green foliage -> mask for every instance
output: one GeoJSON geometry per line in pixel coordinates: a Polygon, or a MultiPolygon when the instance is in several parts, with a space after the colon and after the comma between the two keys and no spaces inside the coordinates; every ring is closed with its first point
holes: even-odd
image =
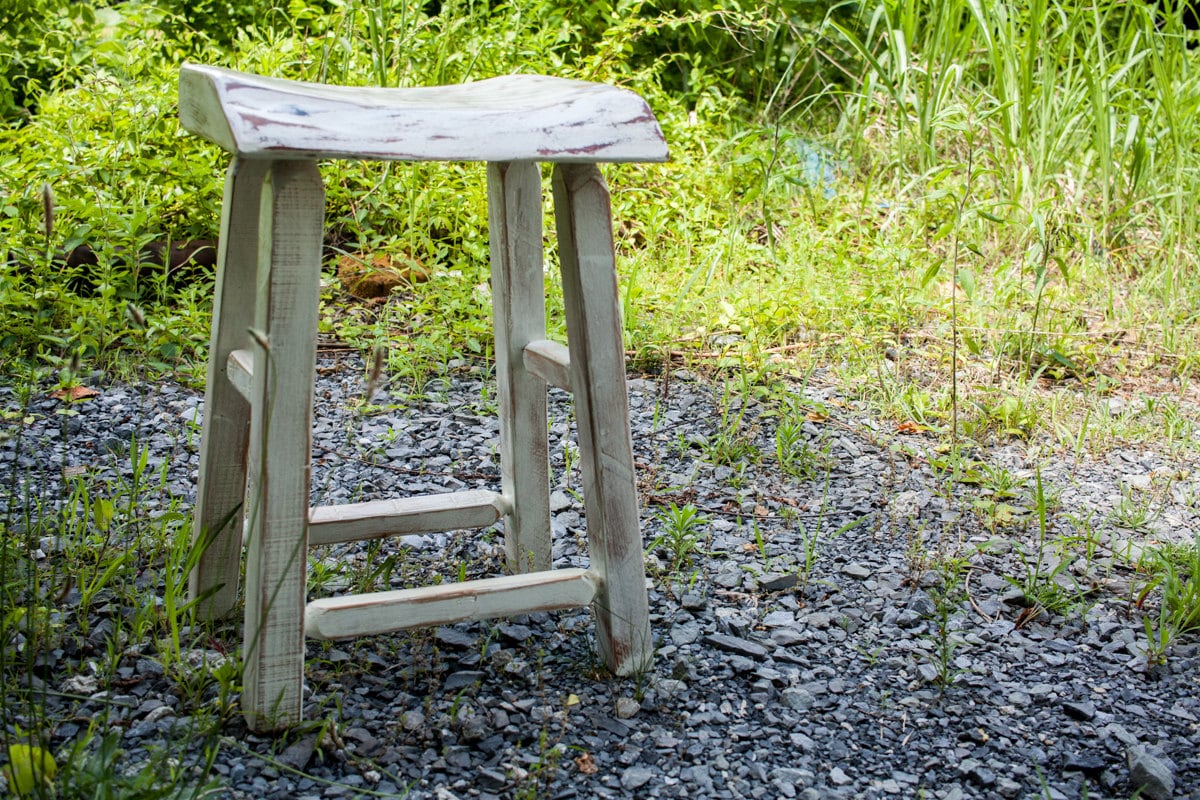
{"type": "Polygon", "coordinates": [[[1150,575],[1138,598],[1139,607],[1156,588],[1160,592],[1161,602],[1157,615],[1147,614],[1142,618],[1147,641],[1142,649],[1149,665],[1166,663],[1171,647],[1179,636],[1200,630],[1200,536],[1190,543],[1164,546],[1147,553],[1138,566],[1150,575]]]}
{"type": "Polygon", "coordinates": [[[168,275],[164,266],[135,257],[150,240],[194,238],[198,229],[209,230],[220,195],[220,185],[202,158],[199,143],[179,136],[172,88],[180,45],[135,35],[159,24],[163,18],[131,4],[123,16],[109,19],[113,26],[84,43],[91,48],[92,65],[76,84],[42,96],[38,114],[23,126],[0,131],[0,259],[0,304],[9,322],[0,338],[0,350],[57,369],[80,357],[88,362],[123,351],[139,353],[162,368],[193,356],[206,335],[200,304],[208,302],[209,287],[202,281],[184,284],[168,275]],[[82,244],[92,245],[96,265],[66,266],[66,255],[82,244]],[[145,311],[140,324],[127,313],[131,302],[145,311]],[[185,195],[176,181],[190,182],[193,194],[185,195]]]}
{"type": "Polygon", "coordinates": [[[927,661],[933,668],[933,680],[943,692],[957,681],[963,672],[955,666],[955,655],[966,641],[955,627],[962,622],[958,619],[961,605],[967,597],[963,576],[965,564],[961,559],[949,557],[940,559],[938,564],[941,580],[929,593],[934,609],[929,618],[931,629],[928,637],[932,652],[926,655],[927,661]]]}
{"type": "Polygon", "coordinates": [[[1200,104],[1200,88],[1177,16],[1169,16],[1160,28],[1153,5],[1105,2],[1085,6],[1052,0],[983,4],[962,0],[881,1],[863,6],[859,25],[841,28],[866,66],[858,89],[848,95],[840,127],[860,169],[871,175],[881,191],[927,225],[940,258],[932,259],[925,276],[945,278],[949,232],[961,230],[969,255],[955,279],[968,307],[962,313],[973,328],[964,340],[972,354],[1011,359],[1032,375],[1088,378],[1099,357],[1086,319],[1071,308],[1081,280],[1096,281],[1100,305],[1114,300],[1102,287],[1139,273],[1178,302],[1180,276],[1192,268],[1195,221],[1180,210],[1197,188],[1191,173],[1193,127],[1188,114],[1200,104]],[[974,175],[975,189],[964,199],[964,175],[974,175]]]}
{"type": "MultiPolygon", "coordinates": [[[[0,708],[0,725],[9,735],[7,772],[18,777],[18,796],[70,798],[198,798],[212,795],[208,782],[222,721],[230,716],[241,666],[231,658],[211,674],[184,662],[182,651],[210,644],[213,629],[198,624],[186,592],[187,576],[200,554],[190,541],[190,520],[166,486],[165,460],[160,468],[136,439],[130,442],[127,461],[110,472],[89,472],[72,477],[64,497],[42,495],[43,477],[35,468],[15,469],[0,488],[0,663],[0,680],[6,688],[0,708]],[[70,740],[55,738],[58,721],[46,713],[49,683],[30,678],[50,666],[95,681],[95,688],[81,697],[68,691],[53,702],[79,705],[96,702],[86,694],[112,693],[133,655],[158,660],[166,673],[194,686],[193,695],[182,692],[192,719],[165,748],[134,764],[123,751],[107,706],[85,710],[94,722],[70,740]],[[37,775],[39,759],[47,766],[37,775]]],[[[16,464],[45,460],[26,458],[40,443],[28,439],[28,392],[18,393],[23,407],[5,412],[15,444],[16,464]]],[[[64,436],[76,410],[66,407],[62,415],[64,436]]],[[[64,465],[42,464],[41,469],[62,469],[64,465]]]]}
{"type": "Polygon", "coordinates": [[[1039,468],[1035,474],[1033,502],[1033,512],[1037,523],[1036,542],[1032,549],[1021,543],[1015,543],[1015,550],[1023,568],[1023,574],[1015,578],[1006,576],[1008,582],[1021,590],[1025,603],[1036,612],[1043,609],[1052,613],[1061,612],[1077,600],[1080,593],[1065,588],[1059,579],[1060,575],[1069,579],[1069,573],[1063,573],[1070,564],[1066,559],[1054,559],[1051,552],[1050,523],[1049,517],[1056,502],[1053,495],[1047,492],[1039,468]]]}
{"type": "Polygon", "coordinates": [[[91,3],[68,0],[8,0],[0,11],[0,117],[0,123],[20,120],[36,107],[38,94],[52,86],[54,82],[83,65],[91,49],[81,41],[84,32],[96,25],[96,17],[91,3]]]}
{"type": "MultiPolygon", "coordinates": [[[[724,369],[744,370],[761,384],[826,363],[884,413],[938,430],[951,409],[978,408],[977,431],[1033,437],[1039,402],[1015,386],[1022,408],[991,394],[982,402],[954,402],[946,382],[911,379],[904,341],[929,341],[911,367],[944,369],[943,348],[957,337],[962,355],[1018,377],[1088,381],[1124,354],[1109,331],[1162,331],[1147,347],[1180,376],[1195,368],[1194,284],[1182,278],[1197,256],[1186,198],[1195,194],[1191,124],[1200,89],[1175,19],[1156,30],[1152,16],[1115,1],[1084,9],[1047,0],[984,7],[959,0],[841,4],[830,12],[810,3],[607,2],[569,11],[548,4],[412,3],[389,0],[295,0],[277,8],[210,0],[129,1],[107,9],[41,0],[6,18],[0,47],[73,65],[38,83],[36,113],[18,128],[0,132],[0,307],[11,322],[0,335],[0,353],[59,371],[80,358],[85,369],[110,366],[123,354],[189,373],[204,351],[209,275],[177,275],[129,257],[147,243],[216,237],[225,155],[180,130],[175,120],[175,69],[185,57],[305,80],[408,86],[468,80],[514,71],[562,74],[629,85],[649,98],[672,146],[673,163],[610,168],[627,345],[653,367],[680,356],[724,369]],[[96,265],[64,268],[61,255],[82,242],[96,250],[96,265]],[[40,188],[45,182],[55,191],[54,235],[44,235],[40,188]],[[873,354],[900,346],[900,373],[882,375],[873,354]],[[43,28],[70,18],[70,57],[43,28]],[[129,302],[145,312],[145,326],[130,325],[129,302]]],[[[336,251],[417,260],[432,276],[382,307],[345,309],[337,292],[328,295],[322,329],[364,349],[388,342],[389,375],[410,386],[490,349],[485,186],[478,166],[340,163],[326,165],[329,243],[336,251]]],[[[551,330],[561,332],[561,304],[552,254],[547,283],[551,330]]]]}
{"type": "Polygon", "coordinates": [[[678,506],[671,502],[668,507],[657,515],[663,531],[651,541],[647,548],[647,553],[652,554],[661,548],[670,556],[669,574],[675,575],[688,565],[699,546],[707,520],[694,505],[689,504],[678,506]]]}
{"type": "MultiPolygon", "coordinates": [[[[629,58],[636,66],[654,66],[666,91],[684,98],[691,108],[705,105],[705,95],[712,93],[737,99],[771,119],[806,99],[814,84],[823,84],[826,78],[820,74],[820,46],[837,52],[840,40],[831,40],[823,25],[827,12],[826,4],[793,0],[714,2],[710,0],[659,0],[650,2],[622,2],[593,4],[593,14],[617,20],[634,16],[641,21],[639,33],[625,48],[629,58]]],[[[830,13],[846,18],[850,13],[845,5],[837,4],[830,13]]]]}

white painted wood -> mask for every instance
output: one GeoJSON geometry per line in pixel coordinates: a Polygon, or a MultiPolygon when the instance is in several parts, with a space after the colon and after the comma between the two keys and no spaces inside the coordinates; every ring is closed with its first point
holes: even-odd
{"type": "Polygon", "coordinates": [[[612,671],[623,676],[649,667],[652,656],[628,417],[608,194],[595,162],[666,160],[662,132],[645,102],[632,92],[602,85],[537,76],[509,76],[461,86],[397,89],[333,87],[258,77],[217,68],[185,65],[180,74],[180,114],[183,125],[235,154],[226,185],[193,539],[206,548],[189,584],[203,616],[223,616],[236,605],[242,531],[247,548],[243,711],[252,730],[267,732],[300,721],[305,627],[317,638],[339,638],[595,603],[601,656],[612,671]],[[489,211],[501,418],[502,493],[476,492],[308,509],[310,440],[324,193],[314,159],[489,160],[489,211]],[[304,608],[306,551],[311,544],[490,525],[503,515],[511,577],[318,601],[304,608]],[[575,389],[592,570],[551,570],[545,384],[575,389]],[[557,162],[554,189],[571,351],[545,339],[540,161],[557,162]]]}
{"type": "Polygon", "coordinates": [[[615,675],[629,675],[649,668],[653,655],[630,433],[626,383],[608,189],[596,165],[556,165],[553,180],[555,217],[560,250],[573,394],[578,425],[587,532],[592,567],[602,575],[596,603],[599,653],[615,675]]]}
{"type": "Polygon", "coordinates": [[[563,344],[549,340],[540,340],[531,343],[524,348],[523,359],[526,370],[540,378],[548,384],[570,392],[570,357],[568,348],[563,344]]]}
{"type": "Polygon", "coordinates": [[[235,158],[228,170],[223,201],[205,402],[201,430],[197,496],[193,514],[192,545],[204,549],[189,578],[189,590],[202,620],[228,616],[237,604],[243,535],[243,503],[246,479],[245,462],[251,407],[226,377],[230,352],[247,344],[247,329],[254,323],[261,190],[268,165],[235,158]]]}
{"type": "Polygon", "coordinates": [[[215,67],[185,64],[180,72],[180,115],[183,126],[232,152],[250,158],[340,158],[378,160],[520,161],[591,162],[664,161],[669,157],[661,129],[644,100],[631,91],[600,84],[535,75],[509,75],[462,85],[397,89],[329,86],[263,77],[215,67]]]}
{"type": "Polygon", "coordinates": [[[300,722],[304,650],[303,618],[309,505],[310,445],[322,240],[323,188],[316,164],[310,161],[272,161],[262,193],[256,327],[266,338],[267,348],[255,344],[246,502],[247,530],[244,667],[242,705],[249,726],[256,731],[279,729],[300,722]]]}
{"type": "Polygon", "coordinates": [[[307,605],[305,623],[308,636],[319,639],[338,639],[393,632],[411,628],[450,624],[462,621],[587,606],[597,594],[598,575],[591,570],[563,569],[441,585],[317,600],[307,605]]]}
{"type": "Polygon", "coordinates": [[[431,532],[481,528],[495,524],[508,510],[508,505],[500,494],[482,489],[461,492],[310,508],[308,536],[309,546],[431,532]]]}
{"type": "Polygon", "coordinates": [[[529,344],[546,336],[542,236],[541,171],[536,163],[525,161],[488,164],[490,253],[499,413],[502,492],[511,507],[505,518],[506,565],[514,573],[547,570],[551,564],[547,392],[545,383],[526,369],[522,353],[529,344]]]}
{"type": "Polygon", "coordinates": [[[237,349],[230,352],[227,361],[226,377],[235,390],[249,403],[251,395],[253,371],[253,352],[248,349],[237,349]]]}

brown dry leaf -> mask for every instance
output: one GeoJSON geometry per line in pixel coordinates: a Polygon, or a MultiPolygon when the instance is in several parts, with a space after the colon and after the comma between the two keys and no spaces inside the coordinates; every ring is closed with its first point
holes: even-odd
{"type": "Polygon", "coordinates": [[[896,432],[903,434],[916,434],[928,432],[930,428],[911,421],[904,421],[896,425],[896,432]]]}
{"type": "Polygon", "coordinates": [[[1034,620],[1041,614],[1043,609],[1039,606],[1035,604],[1022,610],[1014,622],[1015,629],[1021,629],[1027,624],[1034,620]]]}
{"type": "Polygon", "coordinates": [[[754,514],[759,517],[764,517],[769,516],[770,512],[767,508],[761,505],[756,505],[754,509],[754,514]]]}
{"type": "Polygon", "coordinates": [[[77,385],[67,388],[58,389],[50,394],[56,399],[73,402],[95,397],[100,395],[100,391],[89,387],[77,385]]]}
{"type": "Polygon", "coordinates": [[[828,419],[828,415],[815,411],[810,411],[805,414],[805,420],[816,423],[824,422],[828,419]]]}
{"type": "Polygon", "coordinates": [[[428,269],[417,260],[406,256],[393,256],[382,252],[366,256],[344,255],[338,259],[337,273],[344,290],[357,299],[366,300],[386,298],[396,287],[426,281],[430,275],[428,269]]]}
{"type": "Polygon", "coordinates": [[[592,775],[598,773],[598,768],[591,754],[585,751],[573,760],[582,775],[592,775]]]}

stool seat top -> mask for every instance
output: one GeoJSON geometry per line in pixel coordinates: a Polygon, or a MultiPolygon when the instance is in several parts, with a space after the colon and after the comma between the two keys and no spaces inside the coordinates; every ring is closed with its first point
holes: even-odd
{"type": "Polygon", "coordinates": [[[460,85],[411,88],[340,87],[265,77],[216,67],[185,64],[180,72],[180,118],[184,127],[241,157],[278,160],[334,158],[360,160],[441,161],[643,162],[667,160],[668,152],[660,126],[645,101],[632,91],[602,84],[536,75],[508,75],[460,85]]]}

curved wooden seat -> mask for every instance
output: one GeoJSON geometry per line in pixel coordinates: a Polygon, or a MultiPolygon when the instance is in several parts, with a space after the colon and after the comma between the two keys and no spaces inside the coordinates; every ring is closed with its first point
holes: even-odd
{"type": "Polygon", "coordinates": [[[640,162],[667,160],[667,149],[662,132],[646,102],[634,92],[601,84],[535,75],[509,75],[462,85],[396,89],[332,86],[257,76],[221,68],[187,64],[180,74],[180,117],[185,128],[244,158],[285,159],[343,158],[360,160],[445,161],[640,162]]]}

